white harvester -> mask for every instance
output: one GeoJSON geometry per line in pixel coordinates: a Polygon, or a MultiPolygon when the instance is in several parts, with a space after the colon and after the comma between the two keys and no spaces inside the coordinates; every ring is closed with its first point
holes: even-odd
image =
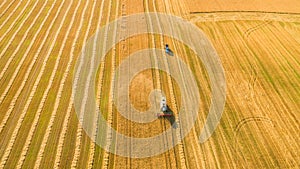
{"type": "Polygon", "coordinates": [[[172,113],[169,108],[167,104],[166,98],[164,97],[162,97],[160,104],[160,108],[161,112],[156,115],[159,117],[165,117],[172,116],[172,113]]]}

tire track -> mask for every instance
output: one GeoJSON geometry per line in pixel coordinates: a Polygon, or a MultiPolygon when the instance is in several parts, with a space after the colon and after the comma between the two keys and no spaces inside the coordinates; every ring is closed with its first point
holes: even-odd
{"type": "MultiPolygon", "coordinates": [[[[269,77],[270,75],[267,70],[269,70],[268,65],[273,65],[270,71],[275,70],[279,76],[280,74],[280,70],[277,68],[284,64],[282,64],[276,59],[278,55],[273,51],[278,51],[272,46],[279,46],[274,42],[267,42],[272,39],[276,39],[277,38],[266,36],[270,33],[265,30],[270,27],[264,28],[266,29],[262,29],[262,36],[255,37],[255,41],[258,41],[258,43],[250,44],[249,46],[253,56],[255,56],[255,58],[260,65],[256,67],[259,67],[265,76],[269,77]],[[268,64],[263,64],[263,61],[256,55],[263,55],[272,59],[265,59],[268,60],[268,64]],[[265,49],[259,46],[268,46],[268,52],[263,52],[265,49]],[[265,42],[262,45],[261,42],[265,42]],[[255,52],[253,49],[255,46],[255,52]]],[[[263,92],[262,96],[267,96],[268,98],[267,100],[258,98],[255,103],[259,103],[260,112],[264,112],[265,114],[269,114],[269,112],[278,112],[278,113],[273,113],[269,115],[276,119],[289,119],[283,115],[287,113],[279,113],[281,112],[289,112],[288,107],[289,106],[285,104],[286,100],[281,98],[287,98],[283,96],[282,97],[282,93],[278,93],[278,87],[274,86],[274,82],[270,83],[271,82],[265,83],[269,85],[267,86],[263,85],[261,82],[257,84],[256,91],[259,87],[263,92]],[[273,93],[268,92],[271,86],[273,93]]],[[[271,136],[276,136],[281,131],[277,129],[275,130],[269,131],[271,134],[271,136]]],[[[271,146],[274,151],[271,152],[277,153],[280,152],[272,141],[271,146]]],[[[286,123],[278,124],[278,126],[286,126],[283,128],[289,128],[289,126],[293,126],[293,124],[287,124],[286,123]]],[[[265,162],[262,164],[260,163],[259,165],[270,165],[271,160],[265,162]]],[[[262,151],[268,149],[264,146],[262,151]]],[[[272,159],[275,157],[268,157],[268,159],[272,159]]],[[[292,133],[287,134],[292,136],[292,133]]],[[[267,140],[269,138],[263,137],[267,140]]],[[[289,132],[290,130],[284,131],[289,132]]],[[[278,123],[282,122],[280,120],[278,123]]],[[[257,141],[262,141],[261,139],[257,141]]],[[[292,145],[289,146],[292,147],[292,145]]],[[[291,121],[286,121],[289,122],[291,121]]],[[[281,145],[284,146],[286,145],[281,145]]],[[[263,152],[258,152],[261,153],[263,152]]]]}
{"type": "Polygon", "coordinates": [[[238,122],[238,123],[235,127],[234,131],[235,133],[239,133],[240,130],[246,123],[254,121],[256,122],[259,121],[265,121],[265,122],[273,124],[274,123],[271,119],[267,117],[254,116],[252,117],[244,118],[238,122]]]}
{"type": "Polygon", "coordinates": [[[250,34],[259,29],[272,23],[272,21],[268,20],[264,20],[266,21],[262,23],[250,28],[245,31],[244,36],[246,39],[249,38],[250,34]]]}
{"type": "MultiPolygon", "coordinates": [[[[14,130],[4,154],[1,159],[0,166],[0,167],[4,167],[8,159],[14,144],[16,139],[17,135],[18,134],[28,109],[33,97],[34,96],[37,89],[39,83],[44,72],[46,65],[46,63],[54,47],[56,40],[64,22],[71,6],[70,4],[66,12],[63,17],[63,23],[62,21],[57,31],[54,39],[52,42],[50,49],[47,53],[46,58],[44,61],[42,68],[34,84],[34,86],[30,94],[30,96],[26,103],[26,104],[22,112],[14,130]]],[[[40,103],[38,110],[38,111],[42,111],[41,110],[46,98],[44,96],[40,103]]],[[[37,111],[36,117],[39,117],[39,113],[37,111]]],[[[32,130],[36,128],[34,127],[30,129],[32,130]]],[[[54,71],[55,72],[56,72],[55,68],[54,71]]],[[[49,82],[52,83],[52,81],[49,82]]],[[[46,93],[48,92],[43,92],[46,93]]]]}
{"type": "MultiPolygon", "coordinates": [[[[24,80],[23,78],[22,83],[20,86],[18,90],[14,96],[9,106],[9,108],[0,124],[0,133],[1,133],[11,114],[20,95],[26,83],[27,82],[32,69],[35,64],[38,57],[39,56],[42,49],[50,33],[51,28],[52,28],[54,23],[58,16],[59,12],[57,12],[49,27],[39,48],[35,54],[33,58],[33,60],[30,64],[24,76],[24,80]]],[[[36,32],[41,32],[40,31],[43,27],[46,21],[49,17],[56,3],[56,0],[55,3],[52,4],[51,8],[50,8],[45,20],[42,22],[40,27],[38,31],[36,32]]],[[[64,3],[64,0],[59,7],[58,11],[60,11],[64,3]]],[[[38,34],[39,33],[37,33],[34,39],[36,39],[38,34]]],[[[28,48],[28,50],[26,52],[31,50],[31,48],[28,48]]]]}
{"type": "MultiPolygon", "coordinates": [[[[77,126],[77,130],[76,132],[77,134],[75,146],[75,150],[73,158],[71,164],[71,168],[76,168],[77,166],[77,162],[78,162],[81,150],[81,142],[82,134],[82,129],[83,129],[81,125],[83,121],[83,117],[77,117],[80,119],[78,119],[79,121],[77,126]]],[[[92,11],[92,15],[89,20],[88,27],[88,28],[85,35],[84,40],[84,44],[87,41],[89,31],[90,31],[92,19],[93,19],[95,9],[96,1],[94,1],[93,4],[92,11]]],[[[82,111],[84,111],[85,107],[85,104],[83,104],[82,108],[81,109],[81,113],[79,114],[83,114],[82,111]]],[[[86,92],[85,94],[84,103],[86,102],[87,101],[86,92]]],[[[81,66],[79,70],[78,72],[80,72],[81,66]]],[[[76,83],[75,86],[77,86],[77,83],[75,82],[76,83]]],[[[80,61],[81,63],[83,62],[81,61],[80,61]]],[[[76,77],[78,76],[77,74],[76,77]]],[[[82,45],[84,46],[86,45],[82,45]]],[[[89,76],[91,76],[90,74],[89,76]]],[[[78,79],[77,77],[76,79],[78,79]]],[[[88,85],[89,87],[89,84],[88,85]]],[[[73,101],[73,98],[72,99],[73,101]]]]}

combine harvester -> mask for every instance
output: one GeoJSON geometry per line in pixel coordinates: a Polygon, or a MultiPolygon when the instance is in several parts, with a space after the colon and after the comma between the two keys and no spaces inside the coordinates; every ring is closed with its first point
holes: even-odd
{"type": "Polygon", "coordinates": [[[166,98],[164,97],[162,97],[160,104],[161,112],[156,115],[159,117],[169,117],[173,116],[172,111],[171,112],[166,102],[166,98]]]}

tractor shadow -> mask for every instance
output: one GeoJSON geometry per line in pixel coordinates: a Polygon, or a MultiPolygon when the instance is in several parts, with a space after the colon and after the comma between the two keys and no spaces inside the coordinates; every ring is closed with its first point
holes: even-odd
{"type": "Polygon", "coordinates": [[[169,49],[165,52],[170,56],[174,56],[174,54],[172,50],[170,49],[169,49]]]}

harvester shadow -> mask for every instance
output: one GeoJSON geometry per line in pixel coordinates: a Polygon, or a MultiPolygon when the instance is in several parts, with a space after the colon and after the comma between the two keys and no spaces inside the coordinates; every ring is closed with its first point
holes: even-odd
{"type": "Polygon", "coordinates": [[[168,106],[168,109],[166,113],[169,114],[171,114],[171,116],[165,116],[164,118],[168,120],[170,123],[172,127],[172,128],[176,129],[178,126],[175,120],[175,117],[173,112],[168,106]]]}

